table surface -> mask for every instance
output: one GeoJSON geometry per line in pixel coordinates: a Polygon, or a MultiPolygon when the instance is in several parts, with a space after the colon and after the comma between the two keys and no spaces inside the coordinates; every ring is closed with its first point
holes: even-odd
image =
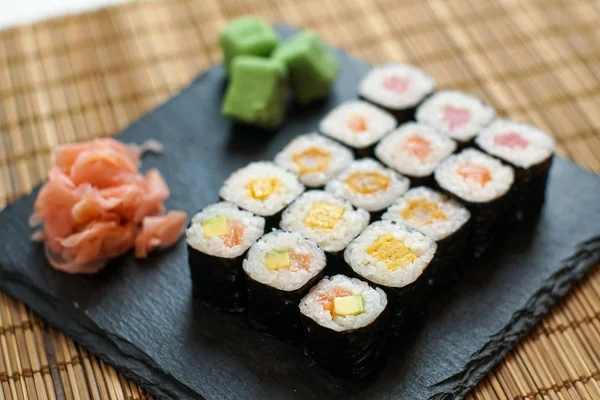
{"type": "MultiPolygon", "coordinates": [[[[283,21],[300,27],[317,29],[328,41],[372,62],[401,61],[415,64],[434,75],[442,88],[452,87],[474,93],[492,104],[501,115],[534,124],[556,136],[560,154],[595,172],[600,172],[600,24],[600,3],[594,0],[499,0],[491,3],[474,0],[280,0],[164,0],[136,2],[87,14],[56,19],[0,32],[0,208],[27,193],[45,178],[56,145],[112,135],[186,85],[197,74],[220,60],[217,35],[228,19],[247,13],[257,13],[272,21],[283,21]]],[[[480,385],[469,397],[485,399],[600,399],[600,269],[596,267],[480,385]]],[[[140,399],[148,397],[140,388],[51,327],[28,309],[0,292],[0,399],[140,399]]]]}

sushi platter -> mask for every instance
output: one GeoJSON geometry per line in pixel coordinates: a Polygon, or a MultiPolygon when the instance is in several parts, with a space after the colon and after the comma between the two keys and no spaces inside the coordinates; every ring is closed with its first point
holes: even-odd
{"type": "MultiPolygon", "coordinates": [[[[121,148],[109,142],[101,150],[121,152],[139,189],[146,193],[144,213],[120,212],[119,219],[133,236],[115,248],[136,250],[111,260],[88,257],[73,270],[73,242],[53,241],[48,228],[35,237],[46,244],[32,243],[28,219],[48,224],[40,198],[53,202],[47,186],[12,204],[0,215],[0,289],[25,303],[54,326],[140,384],[152,394],[164,399],[315,398],[440,399],[465,395],[600,258],[600,178],[554,155],[553,138],[533,127],[495,117],[494,108],[467,94],[435,88],[435,79],[415,67],[391,64],[375,68],[337,49],[321,48],[315,35],[279,26],[276,36],[260,26],[262,42],[254,51],[270,53],[279,39],[291,39],[263,61],[248,55],[236,56],[235,30],[223,40],[226,64],[206,71],[181,93],[127,128],[116,139],[142,146],[121,148]],[[314,85],[302,85],[295,74],[298,49],[309,43],[321,59],[314,85]],[[230,75],[260,74],[271,89],[255,89],[261,99],[248,99],[249,78],[233,80],[230,75]],[[281,65],[289,65],[290,85],[298,99],[281,107],[282,86],[287,84],[281,65]],[[250,100],[263,101],[266,107],[258,111],[249,109],[250,100]],[[184,229],[184,212],[189,216],[183,239],[175,241],[184,229]],[[141,157],[143,150],[158,151],[162,152],[141,157]],[[388,93],[408,93],[402,100],[388,93]]],[[[79,162],[64,154],[62,168],[71,175],[79,162]]],[[[104,175],[98,186],[110,186],[120,174],[104,175]]]]}

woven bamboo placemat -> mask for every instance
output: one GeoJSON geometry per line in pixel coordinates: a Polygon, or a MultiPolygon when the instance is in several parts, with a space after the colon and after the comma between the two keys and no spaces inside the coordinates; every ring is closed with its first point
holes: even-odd
{"type": "MultiPolygon", "coordinates": [[[[296,26],[317,29],[326,40],[372,62],[403,61],[413,63],[433,74],[442,87],[453,87],[476,94],[492,104],[500,114],[536,125],[556,135],[559,153],[593,171],[600,172],[600,2],[593,0],[506,0],[491,2],[476,0],[337,0],[333,1],[313,0],[167,0],[137,2],[80,16],[64,18],[0,32],[0,208],[28,192],[45,177],[51,162],[52,152],[56,145],[114,134],[187,84],[194,76],[221,59],[217,42],[219,31],[228,19],[247,13],[257,13],[273,21],[285,21],[296,26]]],[[[473,392],[469,398],[494,399],[600,399],[600,269],[596,268],[473,392]]],[[[139,387],[121,377],[117,372],[44,323],[38,316],[0,292],[0,399],[141,399],[149,397],[139,387]]]]}

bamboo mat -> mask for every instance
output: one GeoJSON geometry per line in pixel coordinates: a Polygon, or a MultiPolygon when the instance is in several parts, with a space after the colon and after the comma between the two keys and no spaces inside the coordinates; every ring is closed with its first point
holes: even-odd
{"type": "MultiPolygon", "coordinates": [[[[593,0],[505,0],[492,2],[476,0],[282,0],[166,0],[137,2],[81,16],[64,18],[0,32],[0,208],[27,193],[44,178],[50,165],[53,149],[60,144],[112,135],[186,85],[197,74],[220,60],[217,37],[227,19],[252,12],[273,20],[318,30],[328,41],[372,62],[405,61],[418,65],[435,76],[441,86],[470,91],[491,103],[503,115],[534,124],[556,135],[560,154],[591,170],[600,172],[600,2],[593,0]]],[[[600,399],[600,269],[596,268],[477,388],[468,398],[489,399],[600,399]]],[[[142,390],[42,321],[28,309],[0,292],[0,399],[149,399],[142,390]]]]}

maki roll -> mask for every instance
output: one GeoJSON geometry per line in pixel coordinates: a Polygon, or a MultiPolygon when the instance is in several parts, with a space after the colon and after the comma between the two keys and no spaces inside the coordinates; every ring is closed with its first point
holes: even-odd
{"type": "Polygon", "coordinates": [[[544,132],[532,126],[508,120],[498,119],[482,130],[476,138],[476,145],[487,153],[499,158],[512,166],[515,172],[514,196],[515,204],[513,218],[517,220],[527,219],[538,214],[545,200],[545,194],[548,175],[556,145],[555,140],[544,132]]]}
{"type": "Polygon", "coordinates": [[[344,255],[345,260],[359,277],[368,281],[382,288],[388,296],[390,302],[392,315],[391,326],[395,333],[399,334],[404,323],[419,315],[424,309],[428,287],[428,268],[436,253],[437,246],[434,240],[417,230],[404,224],[394,221],[378,221],[368,226],[346,249],[344,255]]]}
{"type": "Polygon", "coordinates": [[[233,204],[225,202],[221,202],[206,207],[193,216],[189,227],[186,231],[186,238],[189,264],[193,286],[193,293],[196,298],[229,311],[241,311],[245,308],[246,300],[246,290],[242,268],[243,255],[250,246],[255,243],[264,232],[265,222],[264,218],[254,215],[250,212],[241,210],[233,204]]]}
{"type": "Polygon", "coordinates": [[[349,101],[340,105],[328,113],[319,125],[320,132],[347,145],[352,148],[358,156],[368,156],[372,155],[373,145],[396,127],[397,121],[391,114],[368,103],[363,101],[349,101]]]}
{"type": "Polygon", "coordinates": [[[389,112],[401,123],[413,120],[417,106],[435,91],[436,83],[434,79],[423,71],[411,65],[405,64],[387,64],[380,66],[374,67],[360,83],[358,90],[360,97],[389,112]]]}
{"type": "Polygon", "coordinates": [[[245,167],[238,170],[228,177],[220,191],[220,197],[224,200],[235,204],[240,207],[260,216],[267,218],[267,228],[275,226],[281,211],[304,191],[304,187],[294,174],[270,162],[254,162],[245,167]]]}
{"type": "Polygon", "coordinates": [[[440,188],[463,202],[471,213],[472,224],[471,247],[474,256],[478,258],[487,250],[502,227],[502,223],[511,201],[510,196],[514,178],[513,168],[504,165],[496,159],[474,149],[466,149],[456,155],[451,156],[438,167],[435,172],[435,179],[440,188]]]}
{"type": "Polygon", "coordinates": [[[301,300],[317,280],[321,278],[321,273],[326,265],[326,257],[324,252],[312,241],[295,232],[273,231],[263,237],[251,247],[242,265],[247,277],[248,287],[248,312],[251,320],[254,324],[271,332],[291,337],[297,333],[299,318],[298,306],[301,300]]]}
{"type": "Polygon", "coordinates": [[[456,142],[427,125],[420,123],[410,122],[402,125],[384,138],[375,148],[375,156],[387,166],[410,178],[412,186],[434,185],[433,174],[436,167],[456,149],[456,142]]]}
{"type": "Polygon", "coordinates": [[[393,220],[401,222],[419,230],[437,242],[436,255],[430,266],[430,286],[445,286],[456,281],[461,271],[461,264],[466,263],[465,257],[469,236],[469,226],[470,212],[460,203],[427,187],[418,187],[409,190],[392,205],[387,210],[382,216],[382,220],[393,220]]]}
{"type": "Polygon", "coordinates": [[[343,266],[342,252],[346,247],[369,223],[369,213],[365,210],[360,208],[356,209],[347,200],[324,191],[308,191],[303,194],[283,212],[280,227],[284,230],[297,232],[312,240],[326,252],[328,257],[328,270],[329,274],[343,266]]]}
{"type": "Polygon", "coordinates": [[[364,379],[379,368],[383,360],[383,354],[389,317],[387,296],[381,289],[375,288],[358,279],[337,275],[322,280],[303,298],[300,304],[301,322],[306,352],[313,360],[332,372],[351,379],[364,379]]]}
{"type": "Polygon", "coordinates": [[[386,208],[399,196],[408,190],[410,183],[408,179],[398,174],[394,171],[386,168],[376,161],[369,158],[365,158],[353,162],[349,167],[326,185],[326,191],[330,192],[337,196],[343,197],[356,207],[359,207],[371,212],[371,220],[379,217],[380,212],[386,208]]]}
{"type": "Polygon", "coordinates": [[[297,137],[291,142],[279,153],[275,156],[275,163],[284,168],[297,174],[301,182],[308,187],[314,188],[323,186],[334,176],[347,167],[354,159],[353,153],[346,147],[336,142],[321,135],[313,133],[302,135],[297,137]]]}
{"type": "Polygon", "coordinates": [[[494,109],[477,98],[461,92],[448,90],[438,92],[428,99],[417,109],[416,116],[417,121],[429,125],[458,142],[459,148],[463,148],[472,144],[473,139],[480,130],[491,122],[495,115],[494,109]]]}

